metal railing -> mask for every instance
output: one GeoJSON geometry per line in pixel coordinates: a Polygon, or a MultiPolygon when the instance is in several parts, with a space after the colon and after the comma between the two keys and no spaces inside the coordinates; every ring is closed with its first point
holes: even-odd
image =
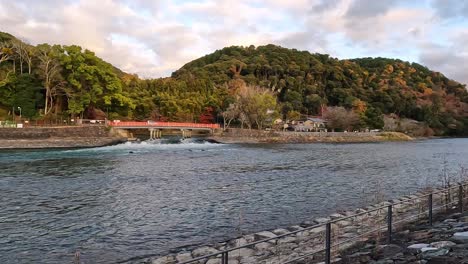
{"type": "MultiPolygon", "coordinates": [[[[413,222],[427,216],[428,223],[432,225],[435,212],[441,209],[453,209],[452,206],[456,204],[459,211],[463,212],[467,197],[464,197],[467,190],[468,183],[460,184],[452,187],[436,190],[426,194],[417,196],[413,195],[395,202],[384,202],[384,205],[363,211],[359,213],[336,219],[279,235],[269,238],[263,239],[243,245],[219,251],[215,253],[194,258],[190,260],[178,263],[183,264],[194,263],[203,260],[207,260],[211,258],[220,258],[222,264],[229,264],[229,255],[236,251],[247,248],[252,248],[256,245],[263,243],[268,243],[272,242],[277,246],[280,239],[300,233],[310,231],[315,229],[324,228],[324,236],[323,247],[299,256],[279,263],[293,263],[313,257],[320,254],[321,259],[316,261],[321,261],[330,264],[334,253],[340,252],[340,247],[348,243],[363,241],[361,239],[376,233],[385,232],[386,243],[391,243],[394,231],[404,224],[413,222]],[[351,220],[362,219],[374,220],[377,216],[377,220],[371,225],[380,225],[379,227],[359,233],[355,236],[342,240],[334,241],[334,232],[338,231],[340,222],[351,220]],[[416,201],[421,207],[416,214],[412,214],[411,209],[418,209],[418,207],[412,208],[408,211],[404,211],[405,206],[416,201]],[[441,200],[439,204],[434,200],[434,195],[440,195],[441,200]],[[379,216],[383,217],[380,223],[378,218],[379,216]],[[398,216],[403,216],[404,218],[398,220],[398,216]],[[336,252],[331,251],[336,247],[336,252]]],[[[311,263],[309,259],[307,263],[311,263]]]]}

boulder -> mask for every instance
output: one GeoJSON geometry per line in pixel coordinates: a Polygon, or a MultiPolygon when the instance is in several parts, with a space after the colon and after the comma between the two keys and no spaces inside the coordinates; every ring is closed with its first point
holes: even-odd
{"type": "Polygon", "coordinates": [[[345,217],[344,215],[337,213],[333,213],[335,214],[332,214],[328,217],[331,218],[332,220],[339,219],[345,217]]]}
{"type": "Polygon", "coordinates": [[[217,249],[211,247],[205,246],[206,247],[201,247],[196,249],[192,251],[192,255],[195,257],[197,257],[209,255],[219,252],[217,249]]]}
{"type": "Polygon", "coordinates": [[[243,246],[249,243],[244,237],[240,237],[240,238],[235,239],[228,242],[228,248],[243,246]]]}
{"type": "Polygon", "coordinates": [[[272,232],[277,235],[281,235],[291,232],[285,229],[279,228],[280,229],[276,229],[272,231],[272,232]]]}
{"type": "Polygon", "coordinates": [[[322,217],[324,218],[316,218],[315,221],[314,219],[315,223],[320,224],[324,224],[332,220],[330,219],[332,218],[326,217],[322,217]]]}
{"type": "Polygon", "coordinates": [[[220,264],[222,263],[221,259],[215,258],[217,259],[210,259],[205,263],[208,264],[220,264]]]}
{"type": "Polygon", "coordinates": [[[189,260],[192,259],[191,253],[189,252],[183,252],[185,253],[180,253],[176,255],[176,258],[175,256],[177,262],[184,262],[189,260]]]}
{"type": "Polygon", "coordinates": [[[438,248],[432,247],[423,247],[425,248],[421,248],[420,251],[424,253],[425,252],[430,251],[434,251],[438,250],[438,248]]]}
{"type": "Polygon", "coordinates": [[[295,226],[291,226],[287,228],[289,232],[290,230],[290,232],[297,231],[305,229],[304,228],[298,225],[293,225],[295,226]]]}
{"type": "Polygon", "coordinates": [[[413,253],[420,252],[421,252],[421,249],[424,248],[430,247],[430,245],[429,244],[419,243],[418,244],[414,244],[407,247],[408,251],[413,253]]]}
{"type": "Polygon", "coordinates": [[[229,257],[240,258],[238,257],[243,258],[251,256],[253,256],[255,252],[254,251],[253,249],[247,248],[242,248],[238,250],[235,250],[229,253],[229,257]]]}
{"type": "Polygon", "coordinates": [[[438,248],[442,248],[451,247],[456,245],[456,243],[449,241],[437,241],[439,242],[434,242],[430,244],[431,247],[438,248]]]}
{"type": "Polygon", "coordinates": [[[456,233],[451,237],[455,240],[462,241],[468,241],[468,232],[458,232],[456,233]]]}
{"type": "Polygon", "coordinates": [[[272,243],[264,242],[257,244],[253,247],[257,250],[261,251],[266,250],[272,247],[273,245],[272,243]]]}
{"type": "Polygon", "coordinates": [[[163,256],[165,257],[161,257],[157,259],[151,261],[153,262],[150,263],[155,264],[174,264],[175,262],[174,258],[171,256],[163,256]]]}
{"type": "Polygon", "coordinates": [[[358,252],[351,255],[347,256],[343,258],[345,262],[350,263],[366,263],[370,262],[371,258],[371,252],[358,252]]]}
{"type": "Polygon", "coordinates": [[[439,257],[447,255],[449,252],[449,250],[445,248],[440,248],[442,249],[430,250],[426,251],[421,254],[421,257],[424,259],[430,259],[435,257],[439,257]]]}
{"type": "Polygon", "coordinates": [[[259,232],[254,234],[255,240],[256,241],[257,241],[265,239],[276,238],[274,237],[278,236],[273,233],[268,231],[261,231],[263,232],[259,232]]]}
{"type": "Polygon", "coordinates": [[[384,245],[379,247],[379,253],[385,258],[389,258],[394,256],[399,253],[402,253],[404,249],[399,246],[394,244],[387,244],[389,245],[384,245]]]}

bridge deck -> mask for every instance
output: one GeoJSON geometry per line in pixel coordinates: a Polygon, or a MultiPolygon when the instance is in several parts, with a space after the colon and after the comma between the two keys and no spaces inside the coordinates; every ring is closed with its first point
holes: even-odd
{"type": "Polygon", "coordinates": [[[152,129],[150,128],[159,129],[173,129],[202,130],[206,130],[219,129],[221,125],[217,124],[210,124],[192,123],[170,122],[144,122],[128,121],[123,122],[108,122],[109,126],[118,128],[127,129],[134,129],[145,128],[152,129]]]}

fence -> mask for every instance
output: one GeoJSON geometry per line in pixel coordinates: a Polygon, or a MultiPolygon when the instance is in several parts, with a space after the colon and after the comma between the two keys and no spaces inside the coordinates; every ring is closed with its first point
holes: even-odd
{"type": "Polygon", "coordinates": [[[428,193],[421,193],[417,195],[406,196],[400,199],[382,203],[367,210],[362,209],[357,213],[345,216],[338,214],[331,215],[332,219],[315,225],[271,237],[265,237],[261,240],[261,232],[254,235],[254,241],[228,248],[228,243],[224,249],[206,255],[198,256],[196,250],[192,251],[192,259],[180,261],[176,258],[177,263],[183,264],[196,263],[219,263],[223,264],[236,263],[311,263],[324,262],[328,264],[332,263],[333,258],[338,255],[340,251],[350,248],[370,239],[377,241],[384,240],[391,244],[394,232],[411,222],[425,220],[432,225],[434,215],[439,212],[455,208],[463,212],[466,199],[465,194],[467,190],[468,182],[453,187],[437,189],[428,193]],[[252,249],[257,249],[254,255],[252,249]]]}

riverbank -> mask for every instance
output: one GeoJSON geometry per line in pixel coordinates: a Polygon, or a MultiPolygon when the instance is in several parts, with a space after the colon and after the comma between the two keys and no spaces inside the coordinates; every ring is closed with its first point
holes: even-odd
{"type": "Polygon", "coordinates": [[[127,141],[127,139],[119,135],[110,129],[103,127],[80,127],[73,126],[69,127],[59,127],[37,128],[0,128],[0,149],[34,149],[57,148],[85,148],[98,147],[118,144],[127,141]]]}
{"type": "MultiPolygon", "coordinates": [[[[174,264],[193,260],[193,263],[220,264],[222,254],[227,258],[229,263],[257,263],[268,264],[293,263],[297,264],[314,263],[323,263],[326,247],[326,237],[328,237],[331,248],[332,263],[341,264],[372,263],[427,263],[428,260],[436,259],[443,262],[429,262],[430,263],[467,263],[465,262],[445,262],[451,258],[437,258],[449,254],[447,247],[457,248],[455,243],[445,241],[449,236],[455,242],[462,240],[461,244],[468,242],[468,217],[463,217],[458,224],[454,217],[460,218],[463,214],[447,215],[461,208],[454,205],[465,207],[467,201],[460,201],[460,193],[457,188],[433,189],[420,192],[352,211],[337,212],[327,217],[318,218],[293,226],[249,234],[225,242],[212,244],[153,259],[146,259],[141,263],[162,264],[174,264]],[[434,225],[428,224],[430,218],[434,221],[434,225]],[[438,223],[436,219],[449,219],[438,223]],[[394,231],[388,233],[389,227],[394,231]],[[441,235],[434,235],[439,231],[441,235]],[[417,262],[424,259],[426,262],[417,262]],[[425,229],[430,231],[420,231],[425,229]]],[[[454,256],[468,256],[468,251],[461,245],[462,250],[454,256]]],[[[464,183],[462,193],[466,191],[468,186],[464,183]]]]}
{"type": "Polygon", "coordinates": [[[356,251],[348,254],[343,257],[341,263],[402,263],[417,264],[421,263],[436,264],[457,264],[468,263],[468,213],[456,213],[441,217],[439,221],[435,221],[433,225],[425,223],[421,223],[413,225],[395,234],[392,244],[378,246],[371,244],[365,244],[356,251]]]}
{"type": "Polygon", "coordinates": [[[318,142],[323,143],[356,143],[375,142],[398,141],[410,141],[415,139],[405,134],[397,132],[361,132],[357,133],[333,132],[300,132],[266,131],[242,129],[229,129],[226,131],[209,137],[209,139],[219,143],[223,143],[227,144],[234,143],[246,143],[250,144],[261,143],[314,143],[318,142]]]}

